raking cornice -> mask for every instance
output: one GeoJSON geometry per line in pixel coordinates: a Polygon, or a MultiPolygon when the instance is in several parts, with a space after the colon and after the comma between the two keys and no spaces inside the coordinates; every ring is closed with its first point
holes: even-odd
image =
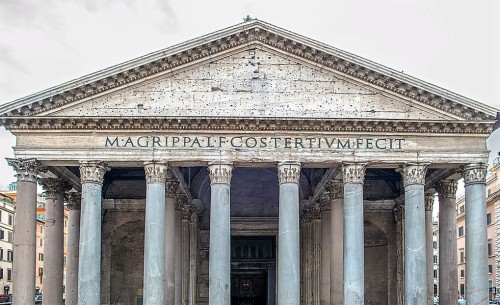
{"type": "Polygon", "coordinates": [[[32,116],[84,99],[99,95],[109,90],[113,90],[155,75],[177,69],[190,63],[212,58],[222,52],[245,45],[259,43],[321,66],[327,67],[347,77],[371,84],[375,87],[406,97],[469,121],[494,120],[498,110],[492,107],[464,97],[405,74],[355,55],[280,28],[259,20],[253,20],[164,49],[83,77],[0,106],[0,117],[32,116]]]}

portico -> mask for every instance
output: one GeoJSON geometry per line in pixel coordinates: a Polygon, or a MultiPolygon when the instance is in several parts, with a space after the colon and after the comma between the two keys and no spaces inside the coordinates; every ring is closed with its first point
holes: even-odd
{"type": "MultiPolygon", "coordinates": [[[[80,204],[75,193],[81,193],[81,214],[75,215],[79,239],[77,279],[78,297],[65,304],[136,304],[141,298],[145,304],[229,305],[241,302],[272,305],[372,304],[429,305],[427,273],[426,195],[438,192],[444,205],[452,195],[442,186],[465,176],[468,225],[477,239],[467,245],[478,271],[467,282],[478,305],[487,292],[486,267],[484,205],[484,163],[489,155],[484,144],[495,120],[496,110],[355,56],[260,21],[251,21],[101,72],[55,90],[49,90],[0,107],[0,121],[17,136],[16,159],[9,161],[19,173],[20,188],[26,187],[26,197],[19,196],[17,220],[27,267],[32,261],[31,231],[25,229],[34,200],[33,185],[37,178],[54,179],[71,185],[71,206],[80,204]]],[[[28,269],[15,265],[14,275],[23,276],[15,287],[14,298],[27,298],[33,289],[28,269]]],[[[50,279],[57,288],[62,282],[56,275],[50,279]]],[[[62,205],[62,192],[53,203],[62,205]]],[[[59,248],[47,245],[54,253],[57,257],[59,248]]]]}

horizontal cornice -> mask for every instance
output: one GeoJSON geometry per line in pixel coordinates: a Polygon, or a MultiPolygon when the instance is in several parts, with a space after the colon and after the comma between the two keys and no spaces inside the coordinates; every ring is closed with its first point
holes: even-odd
{"type": "Polygon", "coordinates": [[[0,107],[0,116],[29,116],[51,110],[64,105],[102,94],[109,90],[120,88],[149,77],[177,69],[184,65],[213,58],[219,53],[248,44],[259,43],[310,62],[320,67],[327,67],[347,77],[371,84],[375,87],[400,95],[468,120],[494,120],[499,110],[443,89],[402,73],[357,56],[261,21],[257,20],[241,24],[156,52],[49,89],[33,95],[12,102],[0,107]]]}
{"type": "Polygon", "coordinates": [[[9,117],[0,117],[0,123],[12,131],[19,130],[189,130],[266,131],[299,131],[330,132],[358,132],[425,133],[450,133],[487,134],[491,132],[494,121],[431,121],[351,119],[260,118],[210,117],[36,117],[13,116],[9,117]]]}

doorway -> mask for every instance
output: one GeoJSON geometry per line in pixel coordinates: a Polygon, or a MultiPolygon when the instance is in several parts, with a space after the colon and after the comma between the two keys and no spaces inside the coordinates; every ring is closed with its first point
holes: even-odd
{"type": "Polygon", "coordinates": [[[275,276],[276,262],[276,244],[274,236],[233,236],[231,242],[231,305],[275,305],[276,278],[275,276]]]}

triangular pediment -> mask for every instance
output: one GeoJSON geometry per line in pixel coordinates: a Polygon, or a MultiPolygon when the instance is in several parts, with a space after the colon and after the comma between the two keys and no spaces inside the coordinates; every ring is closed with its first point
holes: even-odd
{"type": "Polygon", "coordinates": [[[260,46],[250,46],[249,48],[228,54],[220,59],[203,62],[191,67],[152,78],[122,89],[113,91],[91,99],[73,103],[39,114],[39,116],[66,117],[160,117],[215,117],[304,118],[324,118],[393,119],[456,120],[458,117],[417,102],[397,97],[375,87],[371,87],[339,75],[334,72],[309,65],[282,53],[277,53],[260,46]]]}
{"type": "Polygon", "coordinates": [[[496,109],[453,93],[354,55],[260,21],[254,20],[180,44],[12,102],[0,107],[0,117],[5,125],[20,119],[36,119],[74,117],[97,117],[101,118],[126,117],[131,118],[154,117],[213,117],[335,119],[417,120],[440,121],[493,121],[497,113],[496,109]]]}

